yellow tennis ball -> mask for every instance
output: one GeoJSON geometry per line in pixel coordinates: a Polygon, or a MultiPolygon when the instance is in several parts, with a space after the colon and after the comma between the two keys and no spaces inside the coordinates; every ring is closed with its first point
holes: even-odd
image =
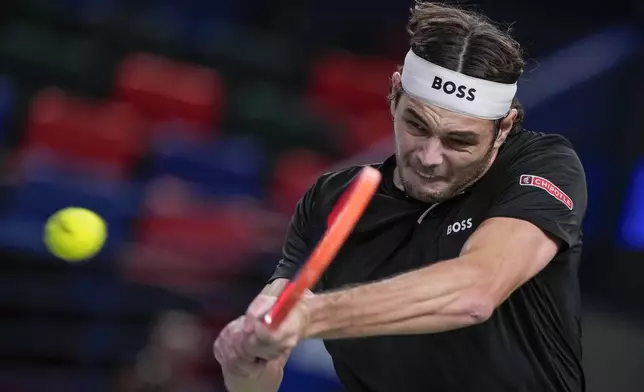
{"type": "Polygon", "coordinates": [[[79,261],[88,259],[94,256],[100,251],[104,244],[107,236],[107,228],[106,224],[102,218],[94,212],[84,208],[74,207],[69,207],[58,211],[49,218],[45,226],[44,235],[44,242],[51,253],[60,258],[67,261],[79,261]]]}

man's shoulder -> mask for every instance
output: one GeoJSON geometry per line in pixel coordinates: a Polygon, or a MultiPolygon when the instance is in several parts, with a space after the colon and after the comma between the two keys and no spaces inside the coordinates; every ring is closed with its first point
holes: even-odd
{"type": "Polygon", "coordinates": [[[564,159],[567,163],[580,163],[579,158],[571,142],[561,134],[546,133],[524,130],[508,138],[504,147],[501,151],[499,157],[508,167],[517,164],[547,164],[548,160],[558,164],[564,159]]]}
{"type": "Polygon", "coordinates": [[[529,149],[531,150],[549,148],[560,150],[575,150],[572,144],[567,138],[560,134],[552,133],[546,133],[528,130],[524,130],[508,137],[507,142],[506,142],[510,150],[524,150],[529,149]]]}
{"type": "Polygon", "coordinates": [[[332,198],[345,190],[353,181],[364,167],[370,166],[382,171],[384,163],[377,163],[362,165],[355,165],[327,172],[319,176],[315,184],[315,193],[319,196],[332,198]]]}

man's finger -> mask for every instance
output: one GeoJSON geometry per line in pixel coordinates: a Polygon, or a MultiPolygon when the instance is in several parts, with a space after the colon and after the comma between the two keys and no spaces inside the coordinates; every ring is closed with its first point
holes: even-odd
{"type": "Polygon", "coordinates": [[[257,361],[257,357],[247,354],[242,348],[250,335],[243,332],[242,328],[243,320],[242,316],[226,326],[221,332],[213,345],[214,356],[221,365],[222,369],[228,373],[238,376],[248,376],[253,374],[260,370],[263,365],[261,361],[257,361]]]}
{"type": "Polygon", "coordinates": [[[248,355],[266,360],[273,360],[287,353],[291,350],[291,346],[283,346],[280,342],[270,339],[260,339],[257,335],[253,334],[245,343],[243,349],[247,355],[248,355]]]}
{"type": "Polygon", "coordinates": [[[213,345],[213,352],[215,359],[221,364],[219,365],[223,365],[224,358],[223,357],[219,345],[218,341],[214,341],[216,342],[213,345]]]}
{"type": "Polygon", "coordinates": [[[233,375],[246,377],[255,373],[261,369],[262,364],[256,361],[254,357],[251,357],[242,352],[235,346],[234,342],[227,341],[222,343],[220,349],[220,354],[223,359],[222,364],[222,368],[233,375]]]}

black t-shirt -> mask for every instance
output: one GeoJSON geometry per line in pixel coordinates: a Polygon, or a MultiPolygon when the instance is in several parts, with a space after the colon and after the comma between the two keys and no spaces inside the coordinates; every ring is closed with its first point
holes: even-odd
{"type": "MultiPolygon", "coordinates": [[[[315,291],[322,291],[377,280],[458,256],[466,240],[484,220],[494,217],[511,217],[528,221],[561,240],[563,245],[554,259],[538,274],[516,290],[485,323],[462,329],[434,334],[375,337],[324,341],[341,382],[349,392],[469,392],[556,392],[585,390],[581,360],[580,299],[577,274],[582,244],[581,226],[587,203],[585,176],[581,163],[569,142],[561,136],[524,131],[508,138],[492,166],[480,180],[460,195],[434,206],[409,199],[393,184],[394,156],[376,166],[383,174],[383,183],[349,239],[327,271],[315,291]]],[[[292,278],[326,228],[328,217],[335,202],[359,172],[359,166],[321,176],[299,202],[289,227],[283,249],[283,255],[272,278],[292,278]]]]}

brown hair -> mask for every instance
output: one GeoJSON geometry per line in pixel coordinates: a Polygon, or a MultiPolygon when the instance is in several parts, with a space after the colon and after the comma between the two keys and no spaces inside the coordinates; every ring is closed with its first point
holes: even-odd
{"type": "MultiPolygon", "coordinates": [[[[407,27],[410,38],[410,47],[417,55],[442,67],[473,77],[501,83],[516,83],[522,74],[525,63],[520,45],[506,32],[501,30],[482,14],[456,7],[417,0],[407,27]]],[[[516,96],[511,107],[519,111],[511,133],[521,131],[525,111],[516,96]]],[[[403,91],[401,87],[394,89],[392,84],[388,98],[389,102],[397,104],[403,91]]]]}

